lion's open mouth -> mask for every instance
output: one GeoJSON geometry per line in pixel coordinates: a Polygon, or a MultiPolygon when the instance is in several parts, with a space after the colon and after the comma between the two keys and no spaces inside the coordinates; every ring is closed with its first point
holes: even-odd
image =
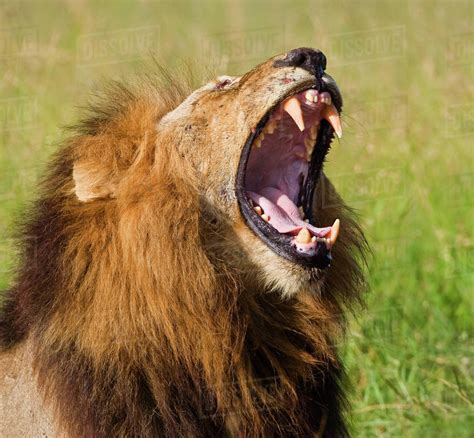
{"type": "Polygon", "coordinates": [[[309,88],[288,97],[267,113],[250,137],[242,154],[239,172],[238,196],[242,212],[249,225],[275,252],[297,263],[312,267],[325,268],[331,263],[331,248],[337,239],[339,231],[339,221],[322,228],[315,226],[312,214],[313,195],[325,157],[329,149],[334,132],[340,137],[342,133],[339,115],[342,100],[337,90],[319,91],[314,88],[309,88]]]}

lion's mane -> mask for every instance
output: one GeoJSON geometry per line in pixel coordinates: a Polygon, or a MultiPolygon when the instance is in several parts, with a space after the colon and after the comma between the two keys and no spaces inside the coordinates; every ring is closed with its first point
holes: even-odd
{"type": "Polygon", "coordinates": [[[343,311],[358,304],[364,280],[358,257],[366,244],[362,233],[326,178],[320,180],[318,214],[322,222],[339,216],[344,226],[334,251],[334,261],[319,295],[309,290],[284,299],[276,289],[266,291],[257,277],[253,289],[241,282],[241,271],[249,261],[242,260],[241,268],[216,255],[215,247],[230,254],[239,242],[219,239],[226,222],[209,219],[203,212],[206,206],[192,171],[171,143],[156,145],[155,123],[186,96],[190,89],[169,79],[148,86],[149,80],[130,88],[117,84],[111,86],[105,100],[91,106],[87,115],[58,153],[41,188],[39,199],[29,210],[19,236],[21,254],[15,282],[6,296],[0,318],[0,340],[6,349],[26,340],[33,346],[34,367],[40,389],[62,427],[74,436],[218,436],[226,430],[242,436],[302,436],[324,430],[325,436],[345,436],[347,432],[342,416],[345,401],[340,386],[343,373],[335,346],[344,329],[343,311]],[[76,160],[86,160],[99,177],[116,183],[120,196],[82,204],[74,194],[72,171],[76,160]]]}

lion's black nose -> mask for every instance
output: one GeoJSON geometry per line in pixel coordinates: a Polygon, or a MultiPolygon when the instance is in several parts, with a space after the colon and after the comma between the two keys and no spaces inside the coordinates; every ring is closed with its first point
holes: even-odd
{"type": "Polygon", "coordinates": [[[326,68],[326,57],[321,51],[303,47],[301,48],[294,49],[287,53],[285,58],[274,63],[275,67],[289,66],[302,68],[310,72],[318,78],[321,78],[326,68]]]}

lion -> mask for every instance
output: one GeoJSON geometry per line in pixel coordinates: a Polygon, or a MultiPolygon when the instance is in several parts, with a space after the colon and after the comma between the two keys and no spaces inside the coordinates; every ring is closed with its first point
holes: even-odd
{"type": "Polygon", "coordinates": [[[333,137],[342,135],[341,119],[342,97],[335,80],[326,73],[326,58],[320,50],[298,48],[272,58],[240,77],[221,76],[193,92],[170,74],[160,73],[129,87],[115,82],[107,88],[106,98],[96,102],[55,156],[41,187],[38,201],[32,205],[19,232],[20,261],[13,284],[3,300],[0,322],[2,401],[0,416],[2,436],[141,437],[204,437],[219,436],[262,437],[291,436],[348,437],[344,370],[336,347],[345,331],[345,314],[363,302],[365,239],[356,219],[322,171],[333,137]]]}

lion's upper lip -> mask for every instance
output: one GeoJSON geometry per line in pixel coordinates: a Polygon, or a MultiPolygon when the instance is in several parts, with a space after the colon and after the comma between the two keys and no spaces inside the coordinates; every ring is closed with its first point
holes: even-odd
{"type": "Polygon", "coordinates": [[[239,170],[242,180],[237,185],[241,190],[239,201],[243,213],[252,229],[278,253],[288,258],[295,259],[304,264],[326,267],[330,258],[330,249],[335,242],[339,229],[338,220],[331,226],[320,228],[313,225],[310,212],[314,187],[332,136],[334,131],[340,138],[342,131],[338,108],[333,103],[332,93],[308,87],[285,98],[273,109],[269,111],[247,143],[247,153],[244,152],[239,170]]]}

